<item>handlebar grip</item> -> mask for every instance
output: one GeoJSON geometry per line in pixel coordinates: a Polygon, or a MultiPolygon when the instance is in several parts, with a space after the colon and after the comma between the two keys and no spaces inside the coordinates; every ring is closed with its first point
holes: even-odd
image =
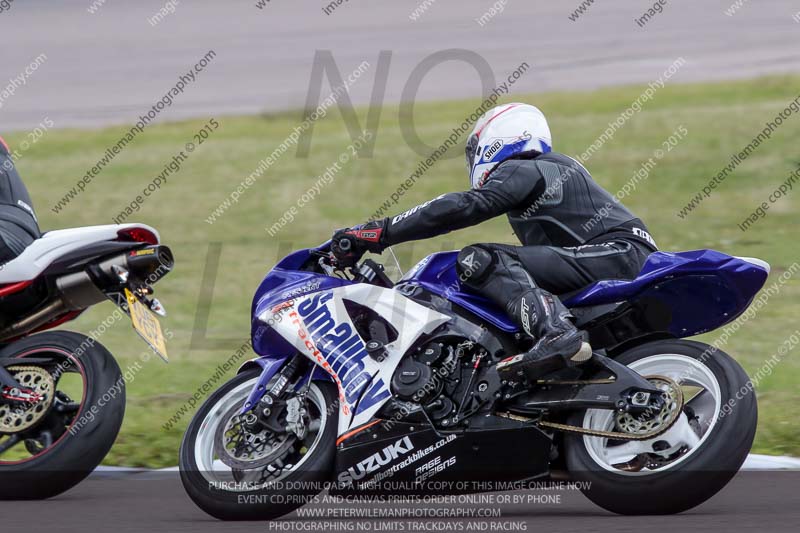
{"type": "Polygon", "coordinates": [[[338,244],[339,249],[343,252],[348,252],[352,249],[353,245],[353,244],[352,240],[348,237],[341,237],[343,238],[339,239],[338,244]]]}

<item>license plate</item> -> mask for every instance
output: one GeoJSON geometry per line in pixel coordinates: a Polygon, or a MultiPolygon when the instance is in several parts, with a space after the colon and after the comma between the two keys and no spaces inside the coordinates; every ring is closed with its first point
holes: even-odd
{"type": "Polygon", "coordinates": [[[133,326],[136,331],[151,348],[164,360],[168,362],[168,357],[163,333],[159,322],[157,318],[130,290],[126,288],[125,293],[133,326]]]}

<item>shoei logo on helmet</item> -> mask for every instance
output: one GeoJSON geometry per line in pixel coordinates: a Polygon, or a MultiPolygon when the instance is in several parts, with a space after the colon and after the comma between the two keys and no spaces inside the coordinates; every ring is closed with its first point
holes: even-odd
{"type": "Polygon", "coordinates": [[[495,139],[491,144],[487,146],[484,152],[483,157],[483,161],[487,162],[491,161],[494,155],[495,155],[501,150],[505,143],[500,139],[495,139]]]}

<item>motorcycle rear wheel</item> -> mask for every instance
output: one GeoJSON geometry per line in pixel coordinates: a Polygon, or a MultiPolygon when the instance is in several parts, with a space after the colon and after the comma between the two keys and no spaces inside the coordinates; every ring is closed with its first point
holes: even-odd
{"type": "MultiPolygon", "coordinates": [[[[677,422],[662,435],[647,441],[613,441],[605,438],[570,434],[565,437],[566,463],[573,479],[582,481],[581,489],[590,500],[607,510],[623,515],[651,515],[680,513],[701,504],[722,489],[739,470],[751,448],[757,426],[757,403],[749,378],[739,364],[727,354],[702,343],[684,340],[670,340],[647,343],[623,353],[617,360],[644,375],[664,375],[679,383],[684,390],[685,401],[683,412],[677,422]]],[[[572,414],[568,424],[598,430],[611,430],[623,420],[610,411],[589,409],[572,414]]]]}
{"type": "Polygon", "coordinates": [[[125,385],[118,365],[109,351],[99,343],[81,334],[67,331],[50,331],[33,335],[5,346],[0,352],[0,357],[19,358],[20,365],[24,365],[25,358],[52,357],[59,361],[55,371],[56,389],[60,391],[59,401],[50,406],[49,411],[30,429],[29,438],[14,444],[8,440],[13,434],[0,433],[0,447],[8,446],[4,453],[0,454],[0,500],[19,500],[46,499],[67,491],[88,476],[106,456],[115,441],[123,420],[125,408],[125,385]],[[83,391],[80,398],[66,396],[59,385],[67,377],[80,376],[83,391]],[[32,433],[42,434],[40,442],[32,433]]]}

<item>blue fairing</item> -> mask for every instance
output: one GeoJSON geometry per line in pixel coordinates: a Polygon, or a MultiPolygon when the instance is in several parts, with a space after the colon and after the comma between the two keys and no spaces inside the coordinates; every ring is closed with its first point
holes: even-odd
{"type": "MultiPolygon", "coordinates": [[[[768,270],[760,265],[711,250],[699,250],[679,253],[657,252],[650,255],[638,277],[633,280],[601,280],[563,300],[570,309],[620,302],[653,301],[671,311],[670,333],[677,337],[686,337],[712,330],[733,320],[746,310],[753,298],[766,281],[768,270]]],[[[276,306],[302,294],[307,294],[352,284],[347,280],[299,270],[310,258],[312,250],[301,250],[291,254],[278,263],[257,288],[252,307],[252,331],[253,349],[257,354],[268,357],[283,358],[295,353],[294,347],[256,317],[262,316],[271,317],[276,306]]],[[[416,285],[453,302],[503,331],[515,333],[518,329],[505,312],[485,298],[474,293],[460,283],[455,267],[457,252],[443,252],[429,255],[403,277],[397,285],[408,284],[416,285]]]]}
{"type": "Polygon", "coordinates": [[[311,255],[311,250],[305,249],[293,253],[281,260],[265,277],[256,291],[251,308],[251,336],[255,353],[264,356],[284,357],[295,353],[296,349],[271,328],[266,326],[258,317],[264,315],[268,317],[273,316],[272,309],[279,304],[298,296],[326,290],[350,284],[347,280],[299,270],[311,255]]]}
{"type": "MultiPolygon", "coordinates": [[[[678,337],[686,337],[712,330],[734,319],[745,311],[766,280],[769,271],[760,266],[710,249],[676,253],[658,252],[651,254],[637,279],[600,281],[565,299],[567,307],[582,307],[652,298],[671,309],[672,320],[668,332],[678,337]]],[[[450,300],[504,331],[513,332],[518,329],[505,312],[484,298],[471,292],[459,282],[455,267],[457,252],[442,252],[427,257],[406,275],[401,282],[418,285],[433,293],[450,300]]]]}
{"type": "Polygon", "coordinates": [[[768,277],[768,270],[759,265],[712,250],[696,250],[685,252],[658,252],[651,254],[637,278],[633,280],[612,280],[600,281],[588,287],[579,293],[565,300],[567,307],[578,307],[653,298],[673,311],[669,332],[678,337],[686,337],[703,333],[717,328],[735,319],[745,311],[768,277]]]}
{"type": "Polygon", "coordinates": [[[455,267],[458,252],[452,251],[432,254],[424,259],[405,275],[399,283],[411,283],[421,286],[427,290],[451,301],[461,306],[504,331],[513,332],[518,329],[505,312],[483,297],[470,292],[468,288],[461,285],[455,267]]]}

